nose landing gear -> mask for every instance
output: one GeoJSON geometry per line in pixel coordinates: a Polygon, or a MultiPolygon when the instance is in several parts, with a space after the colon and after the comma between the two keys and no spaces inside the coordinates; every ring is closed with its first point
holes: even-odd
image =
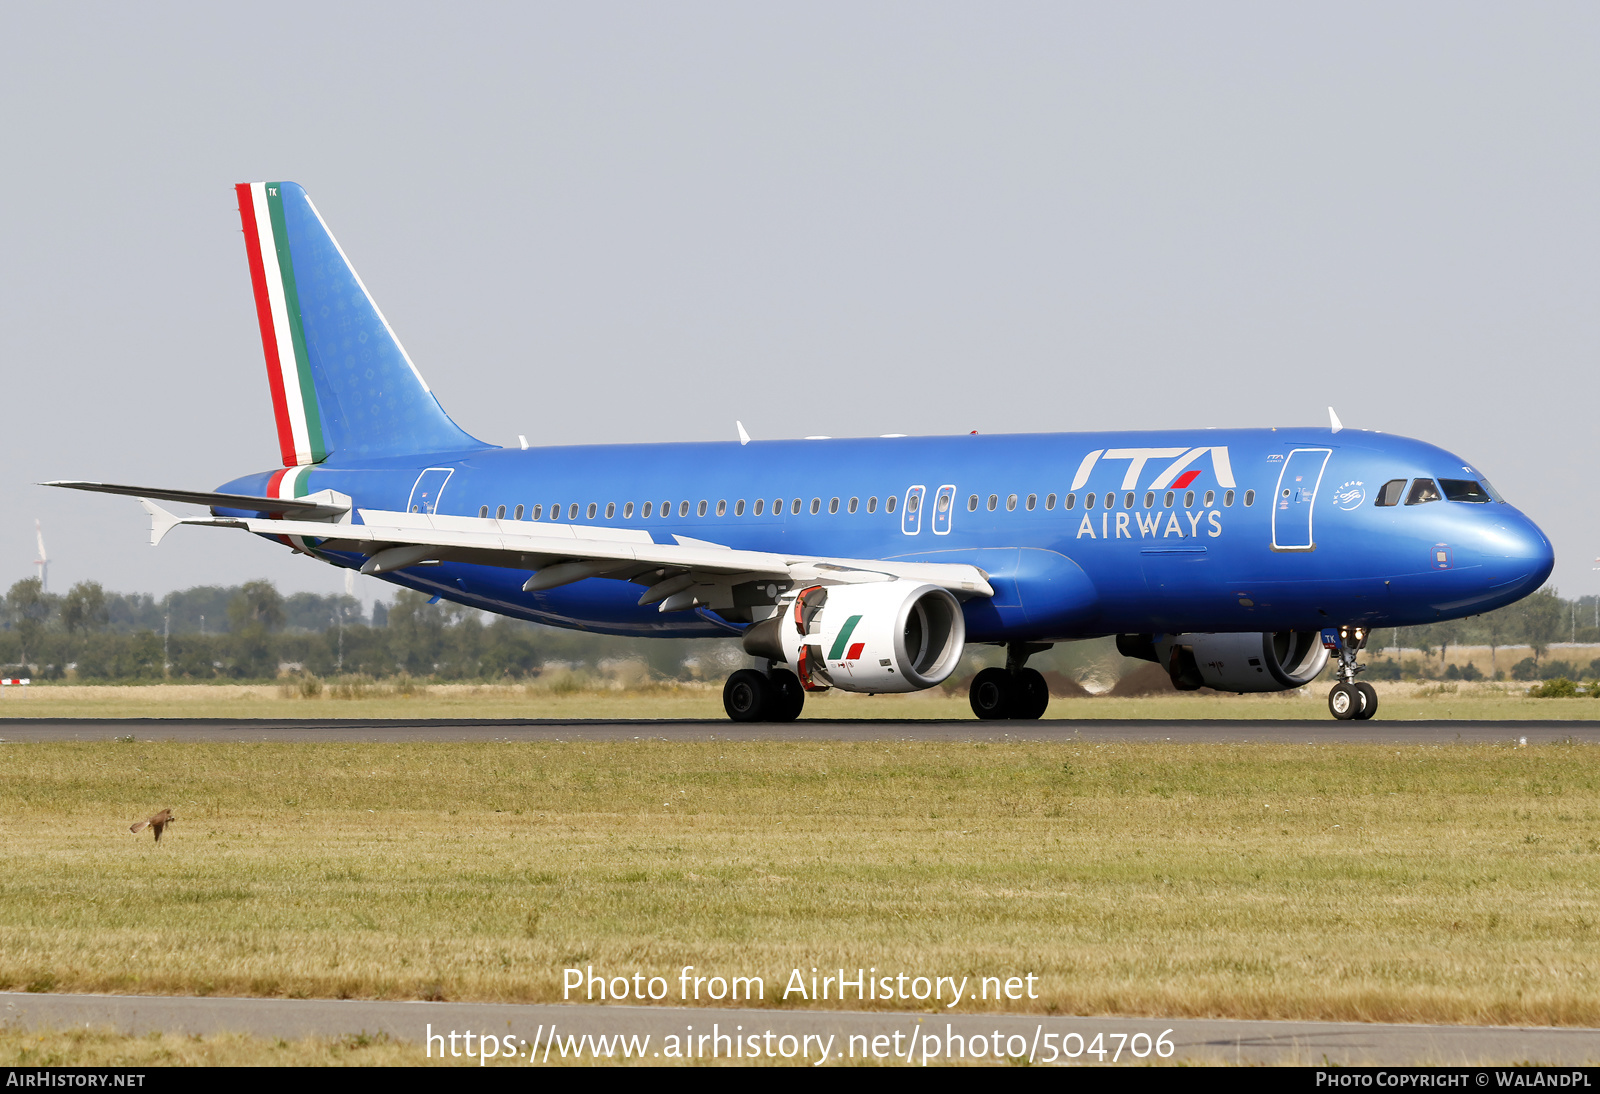
{"type": "Polygon", "coordinates": [[[1015,642],[1007,646],[1007,667],[983,669],[974,679],[969,689],[969,702],[975,715],[982,720],[1014,719],[1031,720],[1040,718],[1048,707],[1049,691],[1043,676],[1036,670],[1025,667],[1027,657],[1050,648],[1049,644],[1015,642]]]}
{"type": "Polygon", "coordinates": [[[1337,720],[1368,720],[1376,714],[1379,697],[1371,684],[1355,682],[1356,675],[1366,667],[1357,663],[1358,652],[1366,646],[1368,635],[1366,628],[1347,625],[1338,628],[1337,673],[1338,681],[1329,693],[1328,702],[1330,712],[1337,720]]]}

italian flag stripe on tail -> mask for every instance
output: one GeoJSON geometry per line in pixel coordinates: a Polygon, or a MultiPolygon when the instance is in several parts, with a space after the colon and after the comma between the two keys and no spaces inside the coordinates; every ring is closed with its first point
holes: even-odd
{"type": "Polygon", "coordinates": [[[279,185],[269,183],[238,184],[236,188],[279,438],[281,458],[285,466],[306,466],[320,461],[328,455],[311,373],[279,185]]]}

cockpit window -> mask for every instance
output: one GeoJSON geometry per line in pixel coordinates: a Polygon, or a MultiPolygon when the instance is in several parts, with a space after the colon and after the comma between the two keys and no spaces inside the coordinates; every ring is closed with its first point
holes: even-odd
{"type": "Polygon", "coordinates": [[[1378,492],[1376,505],[1380,507],[1396,506],[1400,503],[1407,480],[1402,479],[1388,481],[1378,492]]]}
{"type": "Polygon", "coordinates": [[[1424,478],[1415,479],[1406,501],[1406,505],[1412,505],[1441,500],[1441,496],[1437,487],[1432,479],[1424,478]]]}
{"type": "Polygon", "coordinates": [[[1487,503],[1491,501],[1491,496],[1477,481],[1469,480],[1441,479],[1439,483],[1447,499],[1452,501],[1476,503],[1487,503]]]}
{"type": "Polygon", "coordinates": [[[1494,502],[1504,504],[1504,499],[1487,479],[1481,479],[1480,484],[1484,490],[1494,502]]]}

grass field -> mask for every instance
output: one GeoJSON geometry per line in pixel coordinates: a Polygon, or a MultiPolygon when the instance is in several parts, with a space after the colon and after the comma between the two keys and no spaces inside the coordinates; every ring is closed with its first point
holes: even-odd
{"type": "Polygon", "coordinates": [[[0,1027],[0,1067],[38,1067],[293,1066],[439,1066],[460,1062],[427,1057],[422,1045],[359,1035],[335,1039],[309,1038],[289,1040],[226,1034],[201,1037],[172,1034],[130,1036],[103,1029],[73,1029],[30,1032],[0,1027]]]}
{"type": "Polygon", "coordinates": [[[676,977],[685,964],[707,975],[762,975],[772,1006],[792,969],[874,967],[887,973],[1038,976],[1039,999],[1003,1005],[1046,1012],[1569,1025],[1600,1025],[1600,751],[1590,746],[1450,747],[759,742],[376,745],[101,743],[1,745],[0,816],[8,853],[0,881],[0,987],[29,990],[559,1001],[564,967],[676,977]],[[131,821],[170,804],[180,817],[160,845],[126,832],[131,821]]]}
{"type": "MultiPolygon", "coordinates": [[[[367,684],[345,698],[331,685],[308,697],[294,681],[279,684],[151,685],[137,686],[49,685],[0,689],[0,718],[160,718],[164,717],[362,719],[375,718],[680,719],[723,720],[720,684],[691,684],[623,689],[562,690],[539,686],[452,684],[367,684]]],[[[1380,719],[1600,719],[1600,698],[1536,699],[1527,697],[1523,684],[1399,682],[1375,684],[1380,695],[1380,719]]],[[[1172,693],[1127,697],[1053,698],[1046,718],[1267,719],[1328,719],[1325,682],[1295,692],[1246,696],[1172,693]]],[[[949,694],[939,688],[913,695],[860,696],[834,692],[809,696],[803,718],[974,719],[964,691],[949,694]]]]}

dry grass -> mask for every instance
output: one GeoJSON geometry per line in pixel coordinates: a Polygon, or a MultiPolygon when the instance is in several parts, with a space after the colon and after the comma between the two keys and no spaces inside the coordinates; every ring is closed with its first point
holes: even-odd
{"type": "Polygon", "coordinates": [[[110,1067],[199,1066],[428,1066],[460,1061],[429,1060],[421,1045],[359,1034],[335,1039],[311,1038],[289,1040],[225,1034],[207,1036],[172,1034],[128,1035],[105,1029],[71,1029],[28,1032],[0,1027],[0,1067],[110,1067]]]}
{"type": "Polygon", "coordinates": [[[773,1006],[791,969],[875,967],[882,971],[980,976],[1038,973],[1040,999],[1006,1006],[1047,1012],[1566,1025],[1600,1025],[1600,756],[1592,746],[1410,748],[1281,746],[639,741],[620,743],[341,745],[91,743],[3,745],[0,826],[8,857],[0,879],[0,987],[29,990],[559,1001],[563,968],[593,966],[608,973],[762,975],[773,1006]],[[180,818],[160,845],[127,834],[129,822],[167,804],[180,818]]]}
{"type": "MultiPolygon", "coordinates": [[[[318,683],[313,695],[296,680],[279,684],[99,686],[93,685],[51,685],[0,689],[0,718],[208,718],[419,719],[487,718],[574,720],[587,719],[724,719],[720,684],[682,684],[623,689],[477,684],[365,684],[342,693],[337,682],[318,683]]],[[[1398,682],[1376,684],[1380,697],[1380,719],[1600,719],[1600,699],[1529,699],[1526,684],[1398,682]]],[[[1294,692],[1245,696],[1172,693],[1123,698],[1108,696],[1052,700],[1047,719],[1328,719],[1326,682],[1294,692]]],[[[863,696],[832,692],[808,697],[804,718],[835,718],[972,720],[964,689],[949,694],[938,688],[912,695],[863,696]]]]}

